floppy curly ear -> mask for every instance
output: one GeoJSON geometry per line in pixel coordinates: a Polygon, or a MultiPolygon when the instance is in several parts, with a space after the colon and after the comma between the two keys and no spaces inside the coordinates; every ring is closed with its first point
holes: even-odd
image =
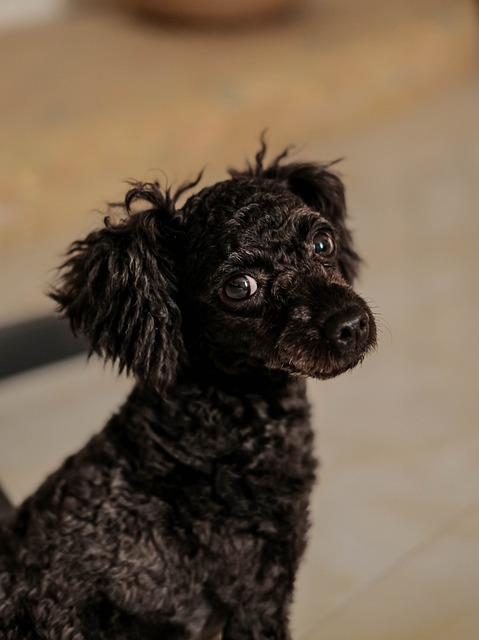
{"type": "Polygon", "coordinates": [[[176,299],[177,266],[176,261],[179,225],[169,193],[162,194],[157,184],[137,184],[126,196],[124,207],[128,216],[114,224],[108,216],[104,221],[104,227],[92,232],[83,240],[76,241],[71,245],[66,262],[60,268],[60,284],[49,294],[58,304],[58,310],[69,319],[74,333],[86,336],[90,346],[90,354],[96,352],[106,360],[117,361],[120,370],[130,372],[160,393],[169,387],[174,381],[179,363],[185,355],[181,332],[181,315],[176,299]],[[154,206],[148,210],[136,213],[131,213],[131,204],[138,200],[145,200],[154,206]]]}

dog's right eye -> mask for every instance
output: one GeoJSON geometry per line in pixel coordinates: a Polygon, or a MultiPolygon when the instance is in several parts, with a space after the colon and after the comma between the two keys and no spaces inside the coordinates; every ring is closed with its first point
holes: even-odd
{"type": "Polygon", "coordinates": [[[329,233],[325,232],[320,232],[315,234],[313,241],[314,249],[316,254],[320,255],[325,258],[328,258],[334,255],[336,251],[336,247],[333,239],[329,233]]]}
{"type": "Polygon", "coordinates": [[[248,298],[256,292],[257,288],[257,283],[250,275],[235,275],[227,280],[224,286],[224,292],[227,297],[234,300],[240,300],[248,298]]]}

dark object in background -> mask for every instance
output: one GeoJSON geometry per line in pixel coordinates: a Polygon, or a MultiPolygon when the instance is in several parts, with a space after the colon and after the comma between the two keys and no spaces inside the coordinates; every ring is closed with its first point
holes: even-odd
{"type": "Polygon", "coordinates": [[[18,324],[0,327],[0,379],[37,367],[51,363],[80,353],[86,350],[85,343],[80,339],[75,338],[72,334],[67,322],[52,316],[35,318],[18,324]]]}
{"type": "Polygon", "coordinates": [[[271,17],[296,4],[290,0],[161,0],[116,0],[119,4],[126,8],[156,17],[191,23],[224,25],[251,22],[271,17]]]}

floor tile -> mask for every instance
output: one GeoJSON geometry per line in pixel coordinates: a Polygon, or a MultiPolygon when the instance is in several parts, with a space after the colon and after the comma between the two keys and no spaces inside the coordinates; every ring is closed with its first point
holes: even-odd
{"type": "Polygon", "coordinates": [[[0,383],[0,481],[10,499],[16,504],[32,492],[47,474],[55,470],[65,457],[80,448],[90,436],[101,428],[107,419],[125,398],[132,382],[114,374],[109,367],[104,368],[98,360],[93,359],[87,364],[85,356],[78,356],[62,363],[44,367],[15,376],[0,383]]]}
{"type": "Polygon", "coordinates": [[[396,566],[382,574],[359,594],[303,635],[302,640],[477,640],[479,631],[479,555],[476,550],[479,537],[479,500],[475,505],[457,516],[428,540],[414,549],[396,566]]]}

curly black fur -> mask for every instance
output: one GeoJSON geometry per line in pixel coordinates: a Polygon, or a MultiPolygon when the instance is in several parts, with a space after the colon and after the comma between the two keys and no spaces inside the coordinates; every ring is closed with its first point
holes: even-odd
{"type": "Polygon", "coordinates": [[[373,314],[350,286],[359,262],[345,224],[344,188],[328,166],[303,163],[284,164],[286,153],[264,167],[264,143],[254,165],[190,197],[182,208],[177,207],[178,196],[197,183],[185,185],[173,195],[154,184],[134,184],[126,196],[122,221],[106,219],[103,227],[72,245],[53,296],[75,331],[86,336],[92,350],[135,375],[138,383],[123,406],[81,452],[68,459],[20,508],[0,533],[0,636],[2,640],[212,639],[222,633],[225,640],[289,639],[288,612],[296,570],[304,548],[308,523],[308,499],[315,471],[304,377],[329,378],[357,365],[376,342],[373,314]]]}

